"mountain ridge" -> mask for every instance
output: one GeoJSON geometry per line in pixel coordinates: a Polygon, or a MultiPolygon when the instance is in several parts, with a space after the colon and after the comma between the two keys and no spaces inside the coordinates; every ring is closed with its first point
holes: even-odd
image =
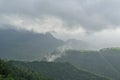
{"type": "Polygon", "coordinates": [[[50,33],[42,34],[32,32],[28,31],[21,31],[21,30],[19,31],[11,29],[3,29],[5,30],[0,30],[0,56],[3,58],[13,59],[24,60],[33,60],[39,57],[40,58],[44,56],[46,54],[55,50],[56,50],[56,48],[64,44],[65,43],[61,40],[54,38],[50,33]]]}
{"type": "Polygon", "coordinates": [[[119,63],[120,57],[120,47],[119,49],[117,48],[118,49],[114,48],[115,49],[111,48],[104,48],[106,49],[102,49],[98,51],[94,51],[84,50],[80,51],[78,50],[71,50],[65,51],[65,55],[63,55],[63,56],[56,59],[57,62],[69,62],[74,65],[78,67],[79,68],[85,69],[91,72],[92,72],[106,76],[110,77],[116,80],[119,80],[120,78],[119,76],[120,72],[120,67],[119,63]]]}
{"type": "Polygon", "coordinates": [[[21,67],[19,66],[27,68],[30,70],[37,72],[39,72],[44,75],[52,79],[59,80],[82,80],[80,79],[85,80],[112,80],[110,79],[109,78],[94,74],[95,73],[91,73],[83,70],[78,69],[69,63],[53,62],[46,62],[42,61],[42,62],[37,61],[31,62],[23,62],[19,61],[21,62],[15,61],[10,61],[9,64],[15,65],[21,67]]]}

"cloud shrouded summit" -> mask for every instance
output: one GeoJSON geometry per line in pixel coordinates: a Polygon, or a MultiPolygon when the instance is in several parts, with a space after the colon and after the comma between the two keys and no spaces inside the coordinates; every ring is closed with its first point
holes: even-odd
{"type": "Polygon", "coordinates": [[[27,30],[31,30],[35,32],[43,33],[50,32],[55,36],[59,38],[64,39],[74,38],[86,40],[87,39],[88,41],[95,40],[98,36],[101,40],[111,39],[113,43],[114,43],[114,40],[118,42],[119,42],[120,39],[114,37],[115,39],[113,40],[112,40],[112,36],[114,36],[119,35],[120,27],[120,22],[119,24],[120,18],[120,11],[119,9],[120,5],[120,1],[118,0],[10,0],[12,1],[6,0],[0,0],[0,27],[4,28],[5,27],[10,28],[23,29],[27,30]],[[113,34],[109,35],[111,29],[113,34]],[[103,35],[106,34],[105,37],[100,35],[103,35]]]}

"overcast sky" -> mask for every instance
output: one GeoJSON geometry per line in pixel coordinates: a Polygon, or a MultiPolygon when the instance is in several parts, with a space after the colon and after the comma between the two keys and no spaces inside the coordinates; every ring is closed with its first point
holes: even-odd
{"type": "Polygon", "coordinates": [[[23,29],[32,31],[40,33],[44,33],[48,32],[52,33],[55,37],[65,40],[72,38],[83,40],[90,42],[93,44],[101,46],[105,46],[109,47],[114,46],[120,46],[120,0],[0,0],[0,28],[8,28],[23,29]]]}

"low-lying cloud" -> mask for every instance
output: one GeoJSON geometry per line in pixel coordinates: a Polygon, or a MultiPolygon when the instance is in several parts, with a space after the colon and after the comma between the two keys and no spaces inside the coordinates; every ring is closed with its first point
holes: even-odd
{"type": "Polygon", "coordinates": [[[23,15],[32,19],[33,17],[36,18],[40,18],[44,16],[53,16],[57,18],[62,20],[67,25],[69,25],[66,27],[80,27],[74,25],[80,25],[84,28],[89,32],[93,31],[100,30],[108,28],[115,27],[117,27],[113,25],[120,25],[119,21],[120,19],[120,11],[119,9],[120,5],[120,1],[116,0],[11,0],[9,3],[8,0],[0,0],[0,12],[1,16],[3,14],[7,16],[13,15],[17,15],[21,17],[23,15]]]}
{"type": "Polygon", "coordinates": [[[32,31],[36,32],[41,33],[51,32],[55,37],[63,39],[75,38],[80,39],[87,40],[85,41],[91,42],[96,40],[99,39],[98,41],[101,39],[101,42],[108,41],[105,39],[111,39],[112,42],[119,42],[120,39],[118,38],[119,34],[120,22],[119,24],[120,18],[120,11],[119,9],[120,5],[120,1],[118,0],[10,0],[12,1],[6,0],[0,0],[0,27],[14,28],[19,29],[23,29],[32,31]],[[113,34],[109,34],[111,33],[111,29],[113,34]],[[96,34],[101,34],[96,36],[95,37],[96,34]],[[117,36],[118,37],[113,37],[113,36],[117,36]],[[106,33],[107,31],[107,35],[106,33]]]}

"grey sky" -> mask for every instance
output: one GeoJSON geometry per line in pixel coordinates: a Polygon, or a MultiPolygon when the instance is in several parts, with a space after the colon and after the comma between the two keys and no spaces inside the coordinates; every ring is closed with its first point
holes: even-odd
{"type": "Polygon", "coordinates": [[[89,42],[90,42],[94,41],[96,45],[99,41],[100,42],[104,44],[110,42],[111,42],[112,46],[115,42],[119,44],[120,38],[119,39],[120,31],[120,0],[0,0],[0,27],[5,27],[7,24],[7,27],[8,29],[10,25],[10,28],[22,29],[30,30],[41,33],[50,32],[55,36],[58,38],[65,39],[73,38],[85,40],[89,42]]]}

